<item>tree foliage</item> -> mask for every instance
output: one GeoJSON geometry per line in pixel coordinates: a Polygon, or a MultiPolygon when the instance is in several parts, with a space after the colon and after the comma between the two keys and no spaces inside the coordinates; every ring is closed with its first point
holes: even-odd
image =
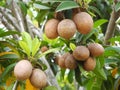
{"type": "MultiPolygon", "coordinates": [[[[120,12],[120,2],[116,0],[115,1],[111,0],[0,0],[0,20],[1,24],[0,29],[0,90],[31,90],[30,87],[34,87],[27,81],[17,81],[13,73],[14,67],[18,61],[24,59],[28,59],[32,63],[34,67],[42,69],[48,77],[48,86],[42,89],[45,90],[78,90],[81,86],[88,90],[119,90],[120,74],[119,67],[120,69],[120,35],[119,37],[120,31],[120,26],[119,24],[120,20],[120,16],[116,18],[115,24],[114,28],[113,37],[108,39],[109,45],[104,44],[105,37],[107,33],[105,33],[110,22],[111,15],[111,11],[120,12]],[[77,8],[82,11],[89,13],[93,19],[94,23],[92,30],[89,34],[84,35],[78,32],[76,32],[74,36],[69,41],[59,36],[55,39],[50,39],[45,35],[44,30],[45,24],[49,19],[56,18],[60,20],[64,18],[72,20],[73,14],[73,10],[77,8]],[[99,43],[103,46],[105,50],[104,54],[98,57],[95,57],[96,61],[96,66],[94,70],[89,72],[84,70],[82,66],[82,62],[77,61],[77,67],[73,70],[61,68],[57,64],[55,60],[56,56],[60,54],[62,55],[67,52],[73,52],[77,46],[82,45],[86,46],[92,42],[99,43]],[[40,50],[43,46],[47,46],[49,50],[42,53],[40,50]],[[62,14],[60,18],[59,14],[62,14]],[[10,77],[13,80],[9,80],[10,77]]],[[[37,90],[35,87],[33,90],[37,90]]]]}

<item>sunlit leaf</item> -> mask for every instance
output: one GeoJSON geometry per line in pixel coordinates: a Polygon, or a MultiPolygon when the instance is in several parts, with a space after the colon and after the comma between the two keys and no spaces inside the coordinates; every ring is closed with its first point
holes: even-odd
{"type": "Polygon", "coordinates": [[[109,21],[105,19],[100,19],[94,22],[94,28],[98,28],[97,27],[102,25],[107,22],[109,21]]]}
{"type": "Polygon", "coordinates": [[[26,43],[28,48],[29,48],[29,49],[31,53],[32,45],[32,40],[30,35],[26,32],[22,32],[21,35],[22,33],[22,41],[26,43]]]}
{"type": "Polygon", "coordinates": [[[30,50],[27,44],[23,41],[19,41],[19,44],[20,46],[27,55],[30,56],[30,50]]]}
{"type": "Polygon", "coordinates": [[[39,49],[41,42],[36,38],[34,38],[32,42],[32,56],[34,56],[39,49]]]}
{"type": "Polygon", "coordinates": [[[74,43],[70,43],[69,47],[70,47],[72,51],[75,50],[76,46],[74,43]]]}

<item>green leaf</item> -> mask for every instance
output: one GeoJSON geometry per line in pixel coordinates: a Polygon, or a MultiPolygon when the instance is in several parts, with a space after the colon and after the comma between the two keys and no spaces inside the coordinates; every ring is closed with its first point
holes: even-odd
{"type": "Polygon", "coordinates": [[[60,79],[63,80],[64,80],[64,76],[65,76],[66,69],[62,68],[61,67],[60,74],[60,79]]]}
{"type": "Polygon", "coordinates": [[[73,81],[74,70],[70,70],[68,74],[68,80],[71,84],[73,81]]]}
{"type": "Polygon", "coordinates": [[[35,3],[32,5],[36,8],[41,9],[50,9],[50,7],[40,4],[35,3]]]}
{"type": "Polygon", "coordinates": [[[96,77],[94,77],[90,79],[85,86],[86,90],[94,90],[92,89],[94,84],[95,78],[96,77]]]}
{"type": "Polygon", "coordinates": [[[93,34],[97,32],[97,29],[93,28],[91,32],[89,34],[85,35],[84,36],[82,42],[85,43],[86,43],[86,42],[93,34]]]}
{"type": "Polygon", "coordinates": [[[32,42],[32,56],[34,56],[39,49],[41,42],[38,42],[40,41],[36,38],[34,38],[32,42]]]}
{"type": "Polygon", "coordinates": [[[94,11],[101,17],[103,17],[100,11],[99,12],[99,8],[98,10],[97,8],[93,6],[89,6],[89,10],[90,9],[94,11]]]}
{"type": "Polygon", "coordinates": [[[120,47],[115,46],[111,46],[106,48],[105,47],[105,52],[110,51],[114,51],[119,54],[120,54],[120,47]]]}
{"type": "Polygon", "coordinates": [[[38,54],[38,58],[39,58],[52,52],[54,52],[60,49],[58,48],[53,48],[55,49],[50,49],[43,53],[39,55],[38,54]]]}
{"type": "Polygon", "coordinates": [[[98,77],[104,80],[107,80],[107,77],[103,69],[104,68],[101,68],[99,60],[96,60],[96,66],[94,70],[93,71],[98,77]]]}
{"type": "Polygon", "coordinates": [[[27,9],[26,4],[20,1],[19,3],[22,11],[24,15],[25,17],[27,13],[27,9]]]}
{"type": "Polygon", "coordinates": [[[120,36],[114,36],[116,37],[112,37],[109,41],[113,43],[113,42],[118,41],[120,42],[120,36]]]}
{"type": "Polygon", "coordinates": [[[76,2],[72,1],[67,1],[65,2],[61,2],[59,6],[56,8],[56,12],[57,12],[70,9],[79,7],[79,6],[76,2]]]}
{"type": "Polygon", "coordinates": [[[1,75],[0,76],[0,81],[2,81],[6,75],[10,73],[13,69],[16,64],[17,63],[12,63],[14,64],[11,64],[5,68],[5,69],[1,75]]]}
{"type": "Polygon", "coordinates": [[[30,49],[27,44],[23,41],[19,41],[19,44],[20,46],[29,57],[30,55],[30,49]]]}
{"type": "Polygon", "coordinates": [[[78,66],[75,70],[75,78],[78,83],[78,84],[82,86],[83,85],[82,81],[81,74],[79,67],[78,66]]]}
{"type": "Polygon", "coordinates": [[[5,54],[7,55],[0,56],[0,60],[3,60],[1,61],[8,59],[20,59],[20,57],[18,55],[14,54],[5,54]]]}
{"type": "Polygon", "coordinates": [[[20,35],[20,33],[16,31],[8,31],[0,33],[0,37],[3,37],[16,34],[20,35]]]}
{"type": "Polygon", "coordinates": [[[62,2],[69,1],[73,1],[71,0],[48,0],[48,2],[62,2]]]}
{"type": "Polygon", "coordinates": [[[22,41],[24,41],[27,45],[28,49],[29,47],[29,49],[31,53],[32,45],[32,40],[30,35],[26,32],[22,32],[21,35],[22,33],[22,41]]]}
{"type": "Polygon", "coordinates": [[[116,12],[120,10],[120,2],[118,2],[115,6],[115,10],[116,12]]]}
{"type": "Polygon", "coordinates": [[[72,51],[75,50],[76,46],[74,43],[70,43],[69,46],[72,51]]]}
{"type": "Polygon", "coordinates": [[[19,56],[20,56],[20,55],[17,49],[15,48],[17,47],[15,47],[11,44],[6,41],[0,41],[0,45],[1,44],[6,47],[8,47],[15,53],[19,56]]]}
{"type": "Polygon", "coordinates": [[[94,22],[94,28],[98,28],[97,27],[102,25],[107,22],[109,21],[105,19],[100,19],[94,22]]]}
{"type": "Polygon", "coordinates": [[[59,90],[54,86],[48,86],[43,89],[44,90],[59,90]]]}

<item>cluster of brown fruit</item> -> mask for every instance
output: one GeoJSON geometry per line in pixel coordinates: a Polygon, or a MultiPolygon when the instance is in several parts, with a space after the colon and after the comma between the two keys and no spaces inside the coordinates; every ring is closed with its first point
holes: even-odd
{"type": "Polygon", "coordinates": [[[93,24],[93,20],[92,18],[88,13],[84,12],[80,12],[76,14],[75,14],[73,18],[73,20],[69,19],[64,19],[60,21],[57,19],[52,19],[48,20],[46,24],[45,25],[45,35],[50,39],[54,39],[58,37],[59,36],[66,39],[69,39],[73,37],[76,31],[76,30],[82,34],[87,34],[92,30],[93,24]]]}
{"type": "Polygon", "coordinates": [[[59,56],[55,59],[57,63],[61,68],[65,68],[74,69],[77,67],[77,62],[75,61],[82,61],[83,63],[83,67],[86,71],[90,71],[94,70],[94,69],[96,65],[96,60],[94,58],[103,54],[104,52],[104,48],[102,47],[103,46],[97,43],[89,43],[87,47],[85,46],[77,46],[75,49],[72,54],[68,53],[63,54],[65,55],[59,56]]]}
{"type": "Polygon", "coordinates": [[[33,68],[32,64],[27,60],[20,60],[16,65],[14,68],[14,74],[17,80],[20,80],[18,81],[29,79],[32,85],[37,88],[41,88],[40,89],[46,86],[47,84],[47,76],[46,75],[41,69],[33,68]]]}

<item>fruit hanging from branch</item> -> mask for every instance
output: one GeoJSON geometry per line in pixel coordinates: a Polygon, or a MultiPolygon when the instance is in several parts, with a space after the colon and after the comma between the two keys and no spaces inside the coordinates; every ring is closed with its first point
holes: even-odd
{"type": "Polygon", "coordinates": [[[73,37],[76,31],[76,26],[74,22],[72,20],[68,19],[63,19],[58,25],[58,32],[59,36],[63,37],[64,38],[69,40],[69,39],[73,37]]]}
{"type": "Polygon", "coordinates": [[[77,27],[78,32],[80,32],[82,34],[86,34],[90,33],[91,29],[92,31],[93,23],[93,19],[92,18],[88,13],[84,12],[80,12],[76,14],[73,18],[74,21],[77,27]]]}
{"type": "Polygon", "coordinates": [[[27,60],[20,60],[16,65],[14,68],[14,74],[17,80],[25,80],[29,78],[32,72],[32,70],[33,68],[31,63],[27,60]]]}

